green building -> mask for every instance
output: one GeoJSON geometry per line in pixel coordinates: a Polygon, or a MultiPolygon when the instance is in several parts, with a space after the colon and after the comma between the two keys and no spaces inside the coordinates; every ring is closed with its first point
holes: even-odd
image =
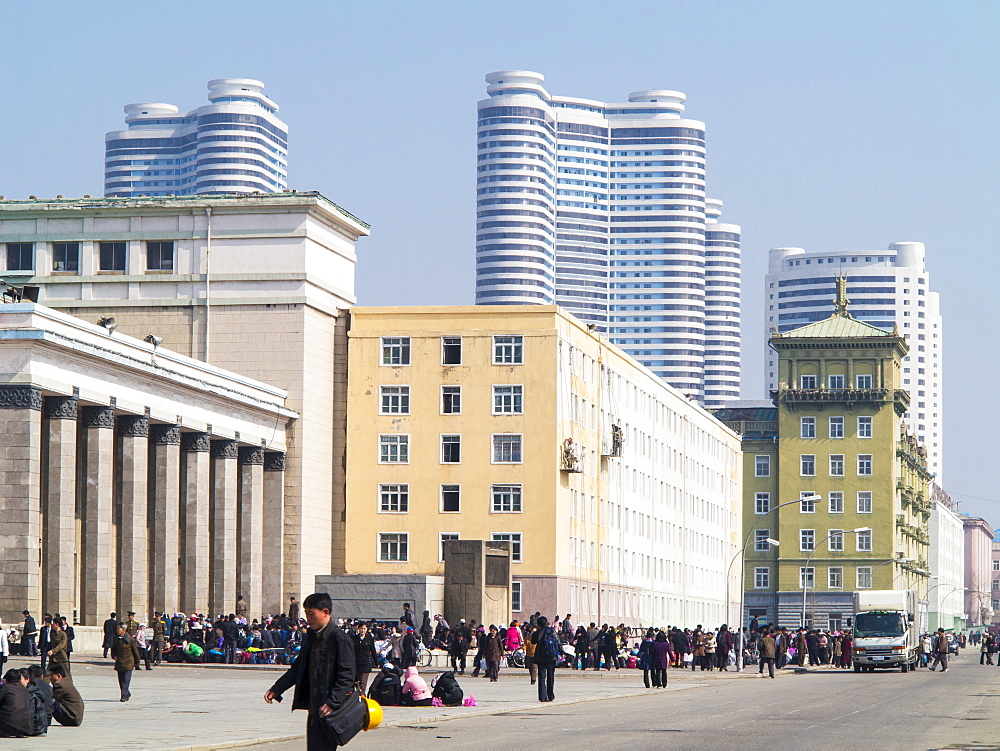
{"type": "Polygon", "coordinates": [[[849,313],[845,279],[838,279],[834,313],[828,318],[782,334],[772,331],[770,344],[778,356],[778,390],[771,392],[771,405],[735,406],[714,411],[715,415],[741,435],[744,454],[744,532],[746,547],[744,574],[744,617],[785,626],[843,627],[852,610],[854,591],[861,589],[916,589],[919,601],[926,601],[928,582],[928,522],[932,506],[925,451],[901,422],[909,403],[909,394],[901,388],[901,361],[909,349],[903,337],[854,319],[849,313]]]}

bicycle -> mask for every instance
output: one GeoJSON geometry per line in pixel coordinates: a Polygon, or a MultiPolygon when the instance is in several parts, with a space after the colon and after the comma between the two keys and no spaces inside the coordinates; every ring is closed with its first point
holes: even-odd
{"type": "Polygon", "coordinates": [[[422,668],[427,668],[431,666],[432,662],[432,653],[430,649],[421,644],[418,647],[416,659],[417,661],[417,665],[422,668]]]}
{"type": "Polygon", "coordinates": [[[519,648],[507,655],[508,663],[511,667],[524,668],[526,664],[526,653],[523,648],[519,648]]]}

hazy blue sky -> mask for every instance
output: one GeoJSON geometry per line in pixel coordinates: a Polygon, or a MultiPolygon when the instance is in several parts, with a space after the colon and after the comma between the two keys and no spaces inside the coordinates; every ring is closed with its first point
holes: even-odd
{"type": "Polygon", "coordinates": [[[205,103],[206,81],[217,76],[262,78],[290,128],[290,182],[293,189],[318,190],[373,225],[372,237],[359,243],[358,288],[361,304],[466,304],[474,298],[475,103],[486,95],[483,76],[492,70],[522,68],[543,72],[550,92],[620,102],[634,89],[667,88],[687,92],[687,116],[707,122],[710,195],[725,200],[725,219],[742,224],[744,244],[744,397],[762,398],[762,279],[769,247],[796,245],[811,250],[879,249],[894,241],[925,241],[933,288],[941,292],[944,321],[945,486],[967,511],[1000,525],[998,469],[985,426],[997,416],[997,394],[982,382],[997,383],[998,204],[1000,200],[1000,44],[1000,2],[628,2],[325,2],[174,2],[155,7],[145,3],[14,2],[0,1],[3,123],[0,127],[0,194],[10,197],[101,194],[104,133],[123,126],[123,104],[163,100],[187,110],[205,103]]]}

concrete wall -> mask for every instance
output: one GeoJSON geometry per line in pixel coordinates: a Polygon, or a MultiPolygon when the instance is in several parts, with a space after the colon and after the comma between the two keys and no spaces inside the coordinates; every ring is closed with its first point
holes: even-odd
{"type": "Polygon", "coordinates": [[[444,609],[444,578],[439,576],[402,575],[390,574],[329,575],[316,576],[315,591],[329,593],[334,603],[333,616],[339,618],[371,618],[397,622],[403,611],[402,603],[409,602],[418,619],[426,609],[431,616],[442,613],[444,609]]]}

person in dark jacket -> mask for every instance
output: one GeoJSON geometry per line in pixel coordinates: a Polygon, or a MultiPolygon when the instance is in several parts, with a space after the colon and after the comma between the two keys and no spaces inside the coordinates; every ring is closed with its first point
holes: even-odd
{"type": "Polygon", "coordinates": [[[25,610],[22,614],[24,617],[21,643],[22,641],[22,654],[29,656],[38,656],[38,651],[36,641],[38,635],[38,631],[35,619],[31,615],[29,611],[25,610]]]}
{"type": "Polygon", "coordinates": [[[587,657],[589,649],[589,639],[587,631],[581,624],[577,629],[572,642],[574,647],[575,657],[573,669],[578,669],[585,670],[587,666],[587,657]]]}
{"type": "Polygon", "coordinates": [[[48,660],[48,652],[51,639],[52,629],[52,618],[49,614],[43,617],[43,625],[39,633],[38,646],[41,659],[41,669],[44,674],[48,660]]]}
{"type": "Polygon", "coordinates": [[[327,593],[315,593],[305,599],[303,606],[309,628],[297,657],[289,668],[264,695],[264,700],[270,704],[294,685],[292,709],[307,709],[307,751],[320,751],[332,748],[324,732],[321,720],[336,711],[354,688],[356,660],[352,641],[331,617],[332,601],[327,593]]]}
{"type": "Polygon", "coordinates": [[[671,658],[671,645],[667,638],[666,633],[659,631],[651,645],[651,657],[650,661],[652,672],[652,677],[653,687],[660,688],[666,687],[668,679],[667,671],[671,658]]]}
{"type": "Polygon", "coordinates": [[[551,631],[547,619],[541,615],[537,620],[537,628],[530,638],[532,642],[536,645],[534,659],[538,667],[538,686],[539,702],[550,702],[554,700],[554,676],[558,658],[554,658],[544,654],[541,648],[541,643],[551,631]]]}
{"type": "Polygon", "coordinates": [[[28,682],[19,669],[12,668],[4,674],[4,685],[0,686],[0,737],[20,737],[32,735],[34,731],[34,727],[31,706],[31,700],[27,687],[28,682]]]}
{"type": "Polygon", "coordinates": [[[117,628],[118,624],[116,612],[111,612],[110,616],[103,624],[103,632],[104,636],[102,645],[104,659],[108,657],[109,651],[112,647],[117,634],[117,628]]]}
{"type": "Polygon", "coordinates": [[[57,665],[50,671],[53,699],[53,719],[63,726],[78,726],[82,724],[85,706],[82,697],[70,678],[62,667],[57,665]]]}
{"type": "Polygon", "coordinates": [[[62,629],[60,619],[53,618],[52,625],[52,629],[50,633],[49,666],[61,665],[69,674],[68,638],[66,634],[62,629]]]}
{"type": "Polygon", "coordinates": [[[425,647],[430,647],[430,644],[433,631],[430,616],[428,610],[423,610],[421,625],[419,630],[419,634],[422,642],[425,647]]]}
{"type": "Polygon", "coordinates": [[[653,682],[652,687],[659,687],[656,683],[652,655],[652,649],[655,633],[653,628],[649,628],[638,648],[638,668],[643,670],[643,677],[645,688],[651,688],[651,673],[653,673],[653,682]]]}
{"type": "Polygon", "coordinates": [[[491,624],[489,628],[489,633],[483,637],[483,646],[482,650],[483,656],[486,662],[486,675],[491,682],[497,682],[498,678],[500,661],[503,653],[503,644],[496,625],[491,624]]]}
{"type": "Polygon", "coordinates": [[[33,715],[34,735],[46,734],[53,715],[53,689],[43,678],[43,673],[39,665],[33,664],[21,669],[22,674],[27,682],[27,689],[30,695],[34,695],[44,708],[45,714],[44,725],[38,726],[38,718],[33,715]]]}
{"type": "Polygon", "coordinates": [[[419,644],[415,635],[414,628],[407,626],[403,637],[401,646],[402,650],[402,658],[400,666],[405,672],[406,668],[416,666],[418,653],[419,644]]]}
{"type": "Polygon", "coordinates": [[[356,631],[352,633],[355,654],[356,668],[356,683],[363,694],[367,694],[369,676],[379,664],[378,656],[375,648],[374,637],[370,632],[366,623],[360,623],[356,631]]]}
{"type": "Polygon", "coordinates": [[[118,679],[121,692],[120,702],[128,702],[131,696],[130,683],[133,671],[139,666],[141,657],[135,639],[127,633],[127,626],[124,622],[118,625],[118,633],[112,647],[112,654],[114,658],[114,668],[118,675],[118,679]]]}

